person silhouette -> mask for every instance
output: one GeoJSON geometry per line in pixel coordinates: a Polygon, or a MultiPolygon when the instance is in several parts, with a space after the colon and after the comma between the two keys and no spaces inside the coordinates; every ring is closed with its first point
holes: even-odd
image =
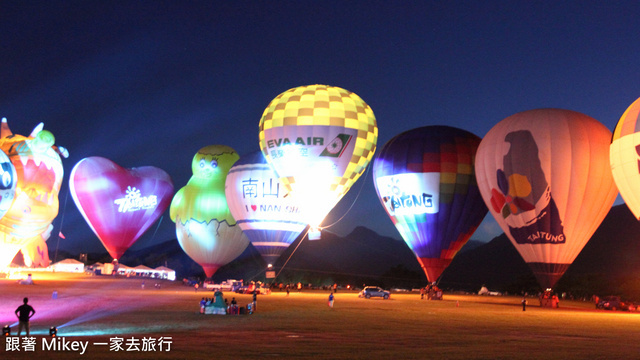
{"type": "Polygon", "coordinates": [[[26,336],[30,336],[30,328],[29,324],[30,318],[36,313],[32,306],[28,305],[28,299],[26,296],[23,300],[23,304],[16,309],[15,313],[19,320],[19,324],[18,331],[17,335],[20,336],[24,327],[26,330],[26,336]]]}

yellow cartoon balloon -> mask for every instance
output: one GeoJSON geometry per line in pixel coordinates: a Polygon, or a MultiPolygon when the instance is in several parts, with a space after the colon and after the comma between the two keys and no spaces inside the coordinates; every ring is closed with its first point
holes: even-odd
{"type": "Polygon", "coordinates": [[[176,231],[178,240],[182,248],[190,257],[204,268],[207,277],[211,277],[218,268],[232,261],[242,253],[248,245],[249,241],[233,218],[228,207],[225,192],[225,181],[230,168],[240,157],[232,147],[221,145],[210,145],[199,150],[193,159],[192,164],[193,175],[185,187],[181,188],[173,198],[170,208],[170,217],[176,224],[176,231]]]}
{"type": "MultiPolygon", "coordinates": [[[[47,240],[53,228],[51,224],[58,213],[59,207],[58,196],[64,173],[60,155],[67,157],[69,153],[63,148],[54,146],[55,139],[52,133],[43,129],[43,125],[39,124],[28,137],[12,133],[5,118],[3,118],[0,129],[0,149],[6,153],[14,167],[17,175],[17,186],[14,201],[4,216],[0,220],[0,243],[3,247],[0,251],[0,267],[8,265],[20,249],[27,246],[31,241],[47,240]]],[[[42,248],[47,246],[42,242],[42,248]]]]}
{"type": "Polygon", "coordinates": [[[305,214],[304,219],[313,227],[318,227],[326,215],[345,194],[365,170],[375,152],[378,135],[377,123],[372,110],[358,95],[338,87],[323,85],[310,85],[291,89],[277,96],[265,109],[260,122],[260,148],[282,182],[290,193],[301,205],[305,214]]]}

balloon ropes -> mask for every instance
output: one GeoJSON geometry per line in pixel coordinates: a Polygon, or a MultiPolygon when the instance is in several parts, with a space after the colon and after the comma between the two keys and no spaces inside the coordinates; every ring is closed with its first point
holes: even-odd
{"type": "Polygon", "coordinates": [[[609,211],[617,195],[617,190],[611,175],[609,160],[609,147],[611,132],[597,120],[577,112],[559,109],[538,109],[518,113],[503,120],[493,127],[481,141],[476,158],[476,173],[478,184],[484,200],[496,220],[535,275],[542,288],[552,288],[577,256],[609,211]]]}
{"type": "Polygon", "coordinates": [[[291,89],[279,95],[266,107],[260,122],[260,147],[265,157],[289,193],[301,207],[304,221],[314,228],[319,227],[324,218],[363,173],[374,155],[378,134],[376,120],[372,110],[358,95],[338,87],[322,85],[310,85],[291,89]]]}
{"type": "Polygon", "coordinates": [[[469,239],[482,221],[488,211],[480,194],[475,178],[474,161],[480,138],[464,130],[446,126],[428,126],[407,131],[395,136],[383,146],[376,158],[373,167],[374,184],[379,198],[387,213],[406,243],[419,260],[429,282],[435,282],[450,263],[455,255],[469,239]]]}
{"type": "Polygon", "coordinates": [[[161,169],[149,166],[126,169],[108,159],[101,157],[88,157],[78,162],[72,170],[69,183],[71,194],[76,205],[90,227],[102,243],[114,260],[120,259],[126,250],[159,218],[169,205],[174,191],[173,183],[169,175],[161,169]]]}
{"type": "Polygon", "coordinates": [[[227,264],[239,256],[249,244],[249,240],[236,223],[229,209],[225,193],[225,181],[228,173],[233,164],[240,158],[237,152],[230,147],[223,145],[211,145],[198,150],[192,161],[192,167],[193,175],[185,186],[178,191],[171,202],[170,211],[170,217],[176,224],[177,239],[186,254],[203,267],[207,277],[212,277],[218,268],[227,264]]]}
{"type": "Polygon", "coordinates": [[[640,99],[638,99],[629,106],[620,119],[614,131],[610,148],[610,158],[612,173],[615,182],[625,203],[637,219],[640,219],[640,121],[638,121],[640,113],[640,99]]]}

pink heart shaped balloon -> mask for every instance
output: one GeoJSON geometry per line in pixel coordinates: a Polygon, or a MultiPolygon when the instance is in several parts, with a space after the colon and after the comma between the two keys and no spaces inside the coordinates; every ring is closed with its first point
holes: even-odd
{"type": "Polygon", "coordinates": [[[169,175],[164,171],[158,168],[149,166],[127,169],[123,168],[109,159],[98,157],[88,157],[77,163],[72,170],[69,183],[72,196],[78,208],[91,228],[114,259],[119,259],[126,250],[155,222],[170,204],[174,191],[173,183],[169,175]]]}

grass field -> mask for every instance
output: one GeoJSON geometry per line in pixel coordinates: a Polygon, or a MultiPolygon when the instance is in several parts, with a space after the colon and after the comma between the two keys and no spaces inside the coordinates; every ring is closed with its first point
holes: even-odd
{"type": "MultiPolygon", "coordinates": [[[[200,315],[198,302],[204,296],[212,296],[211,292],[196,291],[179,283],[163,282],[161,289],[155,289],[153,280],[146,280],[144,290],[139,279],[117,279],[79,275],[33,274],[35,285],[18,285],[15,280],[0,280],[0,325],[16,323],[14,312],[26,295],[37,312],[31,323],[31,330],[36,339],[35,351],[8,351],[6,343],[0,351],[0,359],[58,359],[79,358],[102,359],[256,359],[260,358],[341,359],[634,359],[640,358],[640,313],[613,312],[595,309],[592,303],[562,301],[560,309],[540,308],[536,299],[530,297],[528,309],[523,313],[519,297],[483,297],[475,295],[446,295],[443,301],[422,301],[417,293],[395,293],[390,300],[358,298],[356,292],[338,291],[333,309],[327,306],[328,291],[293,292],[288,296],[280,292],[259,296],[256,314],[240,316],[200,315]],[[117,336],[123,339],[125,349],[146,338],[157,345],[160,337],[171,338],[170,351],[110,351],[110,344],[117,336]],[[85,353],[42,349],[42,340],[49,341],[48,328],[58,326],[58,340],[89,342],[85,353]],[[53,290],[58,291],[58,299],[52,299],[53,290]]],[[[241,306],[251,301],[250,295],[226,294],[227,299],[235,296],[241,306]]]]}

